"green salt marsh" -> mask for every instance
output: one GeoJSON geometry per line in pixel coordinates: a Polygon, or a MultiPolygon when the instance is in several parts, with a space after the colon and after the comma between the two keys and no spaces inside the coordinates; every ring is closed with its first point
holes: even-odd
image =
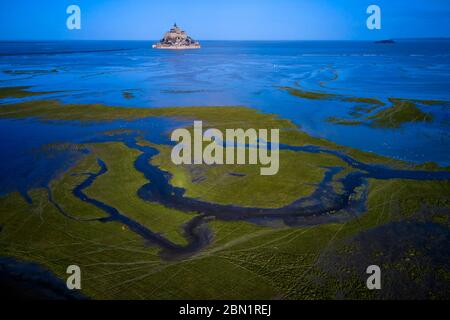
{"type": "Polygon", "coordinates": [[[291,87],[282,87],[279,89],[287,91],[290,95],[304,99],[313,100],[339,101],[354,104],[349,112],[350,118],[344,118],[333,116],[327,118],[326,121],[334,124],[347,126],[366,125],[376,128],[386,128],[393,129],[398,128],[407,123],[422,122],[433,122],[434,118],[430,110],[425,110],[419,106],[431,107],[432,106],[447,106],[449,102],[438,100],[425,100],[397,98],[392,97],[388,99],[388,104],[376,98],[354,97],[324,92],[308,91],[291,87]]]}
{"type": "MultiPolygon", "coordinates": [[[[377,231],[379,227],[389,227],[394,223],[448,227],[449,216],[444,209],[449,207],[448,193],[449,181],[370,180],[365,213],[346,222],[294,227],[283,225],[263,226],[242,221],[211,220],[207,223],[214,236],[211,244],[193,256],[178,261],[164,261],[159,255],[159,248],[149,245],[120,222],[104,223],[93,219],[106,217],[103,211],[76,198],[72,190],[86,178],[86,173],[100,170],[96,159],[103,159],[109,170],[85,190],[88,195],[118,209],[122,213],[177,244],[186,244],[182,226],[197,214],[182,212],[140,199],[136,192],[147,181],[133,165],[140,153],[119,142],[101,142],[84,145],[61,144],[60,148],[87,148],[91,151],[71,168],[54,179],[49,186],[53,199],[71,218],[64,216],[49,200],[49,190],[33,189],[29,192],[33,202],[28,204],[17,192],[0,197],[0,255],[39,263],[65,280],[65,266],[76,263],[83,269],[83,294],[93,298],[108,299],[332,299],[341,296],[361,299],[384,298],[383,293],[366,292],[359,267],[369,263],[375,258],[383,268],[392,268],[388,257],[377,251],[361,257],[358,248],[366,244],[365,239],[358,236],[377,231]],[[335,261],[337,255],[350,262],[337,271],[345,273],[345,278],[329,268],[327,261],[335,261]]],[[[187,196],[214,203],[264,207],[280,207],[300,197],[309,195],[323,178],[326,166],[340,166],[351,171],[340,159],[331,155],[298,153],[282,150],[280,172],[268,184],[253,166],[174,166],[170,161],[170,146],[140,139],[139,144],[156,147],[161,152],[151,160],[153,164],[172,174],[171,184],[185,188],[187,196]]],[[[205,128],[280,128],[281,143],[300,146],[315,145],[344,152],[363,162],[384,164],[399,168],[415,168],[412,164],[342,146],[327,140],[310,136],[288,120],[244,107],[196,107],[151,109],[111,107],[97,104],[66,104],[56,101],[38,100],[1,105],[0,118],[87,122],[101,122],[166,117],[191,121],[203,119],[205,128]]],[[[417,276],[414,266],[418,263],[440,270],[436,280],[445,281],[450,273],[446,264],[429,264],[426,249],[418,250],[397,274],[388,272],[388,280],[395,282],[397,277],[425,284],[430,273],[417,276]]],[[[124,129],[105,133],[111,136],[130,133],[124,129]]],[[[444,170],[433,163],[419,167],[433,170],[444,170]]],[[[402,101],[392,100],[397,108],[410,108],[402,101]]],[[[436,288],[429,297],[442,297],[442,289],[436,288]]],[[[394,114],[386,114],[390,121],[399,121],[394,114]]],[[[404,251],[399,242],[391,245],[404,251]]],[[[339,182],[335,181],[335,188],[339,191],[339,182]]]]}

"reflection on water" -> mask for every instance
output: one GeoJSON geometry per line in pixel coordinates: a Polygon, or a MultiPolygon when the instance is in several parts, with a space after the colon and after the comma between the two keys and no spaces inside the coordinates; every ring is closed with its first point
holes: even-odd
{"type": "Polygon", "coordinates": [[[50,180],[73,164],[78,158],[87,152],[84,148],[79,149],[65,148],[65,144],[70,143],[81,144],[92,141],[100,142],[109,139],[108,134],[119,131],[130,130],[138,132],[141,136],[156,143],[168,143],[168,132],[184,124],[170,119],[156,118],[131,121],[117,121],[102,123],[81,124],[77,122],[40,122],[36,120],[0,120],[0,143],[2,162],[0,169],[0,196],[13,191],[18,191],[29,200],[26,192],[31,188],[46,187],[50,180]]]}
{"type": "MultiPolygon", "coordinates": [[[[329,116],[346,117],[354,104],[338,101],[322,101],[301,99],[279,89],[280,86],[300,87],[306,90],[319,90],[359,97],[371,97],[386,101],[390,97],[422,99],[450,100],[448,89],[450,85],[450,41],[399,41],[394,45],[381,45],[368,42],[202,42],[204,48],[194,51],[164,51],[151,49],[151,42],[36,42],[30,43],[0,42],[0,87],[33,85],[33,90],[56,92],[45,96],[72,103],[101,103],[118,106],[158,107],[177,106],[243,105],[278,114],[293,121],[308,133],[345,145],[401,159],[417,162],[435,161],[442,165],[450,165],[448,130],[449,120],[448,107],[429,106],[427,111],[435,116],[435,122],[407,124],[398,129],[378,129],[365,126],[340,126],[325,121],[329,116]]],[[[46,144],[70,142],[80,143],[103,131],[126,128],[139,129],[158,135],[168,130],[166,125],[143,121],[82,125],[74,123],[55,124],[28,120],[0,120],[0,146],[2,157],[0,194],[15,188],[21,190],[45,184],[51,177],[48,172],[55,172],[70,164],[73,158],[64,153],[48,154],[38,152],[46,144]]],[[[17,100],[5,99],[1,103],[17,100]]],[[[26,99],[38,99],[43,97],[32,97],[26,99]]]]}

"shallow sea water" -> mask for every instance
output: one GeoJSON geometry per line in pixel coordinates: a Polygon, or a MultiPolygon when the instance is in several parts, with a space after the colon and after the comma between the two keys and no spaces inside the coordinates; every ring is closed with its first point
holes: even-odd
{"type": "MultiPolygon", "coordinates": [[[[310,91],[320,91],[358,97],[376,98],[385,101],[391,97],[415,99],[450,100],[450,41],[423,41],[403,40],[391,46],[365,42],[308,41],[302,42],[235,42],[205,41],[201,50],[169,51],[151,49],[152,42],[101,41],[67,42],[0,42],[0,87],[31,86],[33,91],[62,91],[44,96],[31,97],[26,99],[53,98],[68,103],[97,103],[125,107],[210,106],[247,106],[288,118],[311,135],[325,138],[343,145],[417,163],[433,161],[445,166],[450,165],[449,106],[430,106],[424,111],[433,113],[435,120],[431,123],[406,124],[397,129],[372,128],[367,126],[342,126],[326,122],[327,117],[346,117],[352,105],[344,102],[307,100],[292,96],[278,87],[288,86],[310,91]]],[[[49,144],[71,142],[80,143],[109,130],[128,128],[162,134],[175,125],[169,121],[156,125],[150,121],[130,122],[121,121],[105,124],[91,124],[44,122],[29,119],[25,120],[0,120],[0,150],[2,157],[0,193],[46,184],[53,174],[71,163],[65,156],[53,155],[53,161],[39,151],[49,144]]],[[[1,103],[15,102],[23,99],[4,99],[1,103]]]]}

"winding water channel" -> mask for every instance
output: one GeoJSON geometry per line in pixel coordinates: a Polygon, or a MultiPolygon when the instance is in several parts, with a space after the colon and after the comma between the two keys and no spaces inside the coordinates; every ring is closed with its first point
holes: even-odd
{"type": "MultiPolygon", "coordinates": [[[[290,204],[280,208],[255,208],[216,204],[190,198],[185,196],[185,189],[176,187],[170,184],[171,174],[151,164],[151,159],[160,152],[151,146],[145,146],[138,144],[135,135],[121,135],[112,140],[124,142],[127,147],[141,152],[134,163],[136,170],[143,173],[149,182],[137,190],[137,196],[146,201],[159,203],[169,208],[190,213],[194,212],[199,213],[183,226],[184,235],[189,243],[184,246],[173,243],[162,235],[152,231],[111,206],[88,196],[84,192],[97,178],[105,174],[108,170],[107,166],[101,159],[97,159],[100,168],[99,172],[86,174],[87,178],[73,190],[74,196],[83,201],[95,206],[105,212],[109,217],[94,219],[105,223],[113,221],[121,223],[140,236],[149,244],[158,246],[161,250],[161,257],[168,260],[185,258],[199,251],[213,241],[213,235],[207,224],[210,219],[217,219],[227,221],[246,221],[254,223],[265,224],[275,220],[282,220],[285,224],[293,226],[317,224],[347,220],[364,212],[369,178],[385,180],[394,179],[421,180],[450,180],[450,171],[401,170],[379,165],[363,163],[341,152],[316,146],[295,146],[281,145],[279,150],[289,150],[298,152],[330,154],[337,157],[349,165],[354,170],[341,178],[334,180],[335,176],[344,169],[340,167],[328,167],[323,179],[317,186],[316,190],[309,196],[298,199],[290,204]],[[338,192],[333,186],[333,182],[341,183],[342,187],[338,192]]],[[[64,214],[68,216],[53,199],[49,195],[51,202],[64,214]]]]}

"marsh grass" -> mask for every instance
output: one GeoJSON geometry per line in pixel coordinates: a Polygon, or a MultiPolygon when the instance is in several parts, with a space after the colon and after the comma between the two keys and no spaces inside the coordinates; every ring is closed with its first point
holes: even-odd
{"type": "MultiPolygon", "coordinates": [[[[163,261],[159,255],[160,249],[149,245],[140,237],[118,222],[82,221],[106,216],[104,212],[77,199],[71,191],[86,178],[85,173],[99,171],[96,159],[101,158],[107,164],[108,172],[96,180],[86,193],[118,209],[122,213],[177,243],[184,244],[181,227],[194,213],[184,213],[141,200],[135,192],[148,181],[133,166],[139,152],[117,142],[78,146],[91,150],[88,154],[50,184],[54,200],[75,219],[66,218],[49,200],[48,190],[35,188],[29,191],[33,203],[27,203],[17,192],[0,197],[0,255],[39,263],[62,279],[66,279],[66,267],[77,263],[82,269],[82,292],[89,297],[100,299],[281,299],[384,298],[366,290],[358,265],[373,265],[374,258],[384,268],[392,267],[383,252],[372,252],[356,264],[326,264],[327,258],[337,256],[352,262],[363,242],[359,236],[391,223],[432,223],[448,227],[448,214],[438,208],[449,208],[449,182],[390,180],[369,180],[367,212],[347,222],[309,226],[289,227],[282,225],[268,227],[240,221],[232,222],[212,220],[208,224],[214,234],[213,242],[198,254],[179,261],[163,261]]],[[[174,167],[168,160],[170,146],[152,145],[162,151],[152,162],[174,175],[170,183],[186,188],[188,195],[213,202],[277,207],[287,203],[296,197],[309,194],[323,175],[324,166],[346,166],[338,158],[321,154],[297,154],[283,152],[281,174],[269,182],[260,180],[254,169],[248,166],[196,167],[174,167]]],[[[203,107],[151,109],[110,107],[101,105],[65,105],[55,101],[31,101],[0,106],[0,118],[35,118],[45,120],[101,121],[141,119],[160,116],[203,121],[209,126],[220,128],[280,128],[282,143],[297,145],[315,145],[347,153],[364,162],[387,164],[396,167],[413,167],[406,163],[338,145],[329,141],[309,136],[289,121],[244,107],[203,107]]],[[[394,261],[402,266],[397,276],[384,280],[396,283],[397,279],[411,279],[413,283],[427,281],[427,274],[417,273],[413,267],[417,261],[427,264],[426,251],[418,247],[410,262],[394,261]]],[[[437,269],[441,280],[448,279],[447,265],[427,265],[437,269]]],[[[401,239],[388,245],[401,249],[401,239]]],[[[425,164],[426,169],[438,170],[435,164],[425,164]]],[[[398,102],[397,108],[411,107],[398,102]]],[[[387,114],[389,119],[398,119],[391,114],[387,114]]]]}

